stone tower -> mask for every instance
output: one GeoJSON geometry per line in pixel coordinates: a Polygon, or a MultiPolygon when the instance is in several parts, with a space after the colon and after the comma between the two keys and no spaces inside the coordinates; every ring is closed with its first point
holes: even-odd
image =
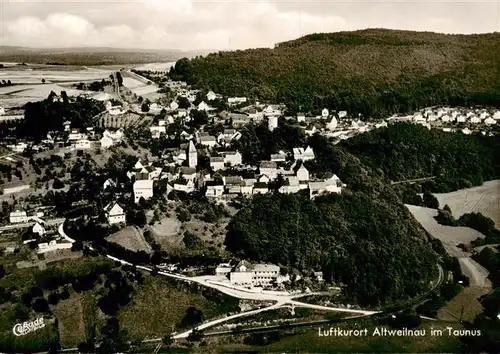
{"type": "Polygon", "coordinates": [[[196,168],[197,164],[197,151],[192,140],[189,143],[189,144],[186,155],[187,155],[187,160],[189,168],[190,167],[196,168]]]}

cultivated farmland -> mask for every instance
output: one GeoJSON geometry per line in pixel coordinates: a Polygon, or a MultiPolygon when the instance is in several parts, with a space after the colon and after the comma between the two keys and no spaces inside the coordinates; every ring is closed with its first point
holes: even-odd
{"type": "Polygon", "coordinates": [[[448,193],[440,193],[434,194],[438,200],[441,208],[447,204],[451,209],[453,216],[457,218],[466,213],[478,212],[490,218],[494,221],[497,228],[500,228],[500,180],[491,181],[485,182],[482,186],[470,188],[448,193]]]}
{"type": "Polygon", "coordinates": [[[135,127],[142,124],[148,124],[152,121],[152,117],[138,115],[137,113],[128,112],[120,115],[113,115],[106,113],[99,117],[97,124],[100,127],[112,129],[126,128],[135,127]]]}
{"type": "Polygon", "coordinates": [[[451,255],[459,258],[464,257],[468,257],[468,253],[466,253],[457,247],[460,243],[468,244],[472,241],[478,238],[484,238],[484,235],[473,229],[466,227],[459,227],[447,226],[438,224],[434,218],[437,214],[437,210],[418,206],[406,205],[406,206],[415,218],[431,236],[440,240],[447,252],[451,255]]]}

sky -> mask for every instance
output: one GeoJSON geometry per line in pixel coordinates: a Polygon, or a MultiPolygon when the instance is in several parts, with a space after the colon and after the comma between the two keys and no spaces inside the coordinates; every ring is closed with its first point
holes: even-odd
{"type": "Polygon", "coordinates": [[[275,43],[293,39],[311,33],[345,31],[369,28],[385,28],[467,34],[500,31],[500,17],[499,0],[454,0],[419,1],[397,0],[388,1],[370,0],[359,1],[353,0],[287,0],[100,0],[0,0],[0,45],[22,46],[43,48],[94,47],[197,50],[204,49],[243,49],[259,47],[273,47],[275,43]]]}

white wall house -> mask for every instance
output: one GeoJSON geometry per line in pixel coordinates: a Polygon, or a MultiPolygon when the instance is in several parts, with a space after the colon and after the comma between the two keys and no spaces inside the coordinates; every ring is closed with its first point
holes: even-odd
{"type": "Polygon", "coordinates": [[[279,266],[274,265],[270,264],[257,264],[253,265],[245,261],[241,261],[236,266],[230,273],[230,282],[236,285],[251,286],[269,286],[276,282],[280,270],[279,266]]]}
{"type": "Polygon", "coordinates": [[[110,225],[127,222],[126,221],[126,219],[125,214],[123,209],[119,204],[115,203],[110,203],[104,208],[107,220],[110,225]]]}
{"type": "Polygon", "coordinates": [[[300,160],[305,161],[310,160],[314,160],[315,156],[313,150],[310,146],[308,146],[304,149],[305,148],[293,148],[293,153],[295,161],[296,160],[300,160]]]}
{"type": "Polygon", "coordinates": [[[296,175],[299,181],[308,181],[309,179],[309,172],[303,164],[302,164],[300,168],[297,170],[296,175]]]}
{"type": "Polygon", "coordinates": [[[212,157],[210,157],[210,166],[214,172],[218,170],[224,169],[225,166],[224,161],[224,157],[216,156],[212,157]]]}
{"type": "Polygon", "coordinates": [[[224,186],[222,185],[215,185],[211,186],[207,186],[207,189],[205,195],[208,197],[219,197],[223,195],[224,191],[224,186]]]}
{"type": "Polygon", "coordinates": [[[242,158],[241,153],[240,153],[237,151],[228,151],[224,153],[224,163],[228,163],[232,166],[241,165],[242,163],[242,158]]]}
{"type": "Polygon", "coordinates": [[[134,195],[134,199],[135,203],[138,203],[141,197],[147,200],[153,196],[153,181],[151,180],[138,180],[140,181],[135,181],[133,187],[134,195]]]}
{"type": "Polygon", "coordinates": [[[28,222],[28,217],[26,212],[25,211],[17,210],[12,212],[9,215],[9,222],[12,223],[23,223],[28,222]]]}
{"type": "Polygon", "coordinates": [[[243,103],[247,101],[247,98],[245,97],[229,97],[227,100],[229,104],[236,104],[243,103]]]}
{"type": "Polygon", "coordinates": [[[217,96],[216,95],[213,91],[209,91],[206,96],[207,100],[210,101],[215,100],[217,96]]]}
{"type": "Polygon", "coordinates": [[[114,145],[114,143],[113,139],[108,136],[103,136],[100,140],[101,148],[107,149],[114,145]]]}
{"type": "Polygon", "coordinates": [[[260,174],[263,174],[267,176],[272,180],[276,179],[277,177],[277,167],[276,162],[268,161],[261,161],[260,165],[259,166],[259,170],[260,174]]]}
{"type": "Polygon", "coordinates": [[[204,136],[200,137],[200,144],[204,146],[206,146],[210,148],[214,147],[217,144],[216,139],[214,136],[204,136]]]}
{"type": "Polygon", "coordinates": [[[272,131],[278,127],[278,116],[269,116],[268,119],[268,127],[269,131],[272,131]]]}
{"type": "Polygon", "coordinates": [[[82,139],[75,142],[74,146],[76,150],[86,150],[91,149],[92,145],[92,143],[90,140],[86,139],[82,139]]]}
{"type": "Polygon", "coordinates": [[[321,113],[322,118],[325,119],[329,116],[329,110],[326,108],[324,108],[321,113]]]}

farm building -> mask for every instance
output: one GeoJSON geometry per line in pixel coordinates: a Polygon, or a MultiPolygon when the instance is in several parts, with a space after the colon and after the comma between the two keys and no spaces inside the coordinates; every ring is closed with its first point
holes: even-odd
{"type": "Polygon", "coordinates": [[[135,181],[133,187],[134,195],[134,199],[135,203],[138,203],[141,197],[145,199],[150,199],[153,195],[153,181],[151,180],[138,180],[140,181],[135,181]]]}
{"type": "Polygon", "coordinates": [[[23,223],[28,221],[28,217],[26,212],[25,211],[17,210],[10,213],[9,218],[10,223],[23,223]]]}

